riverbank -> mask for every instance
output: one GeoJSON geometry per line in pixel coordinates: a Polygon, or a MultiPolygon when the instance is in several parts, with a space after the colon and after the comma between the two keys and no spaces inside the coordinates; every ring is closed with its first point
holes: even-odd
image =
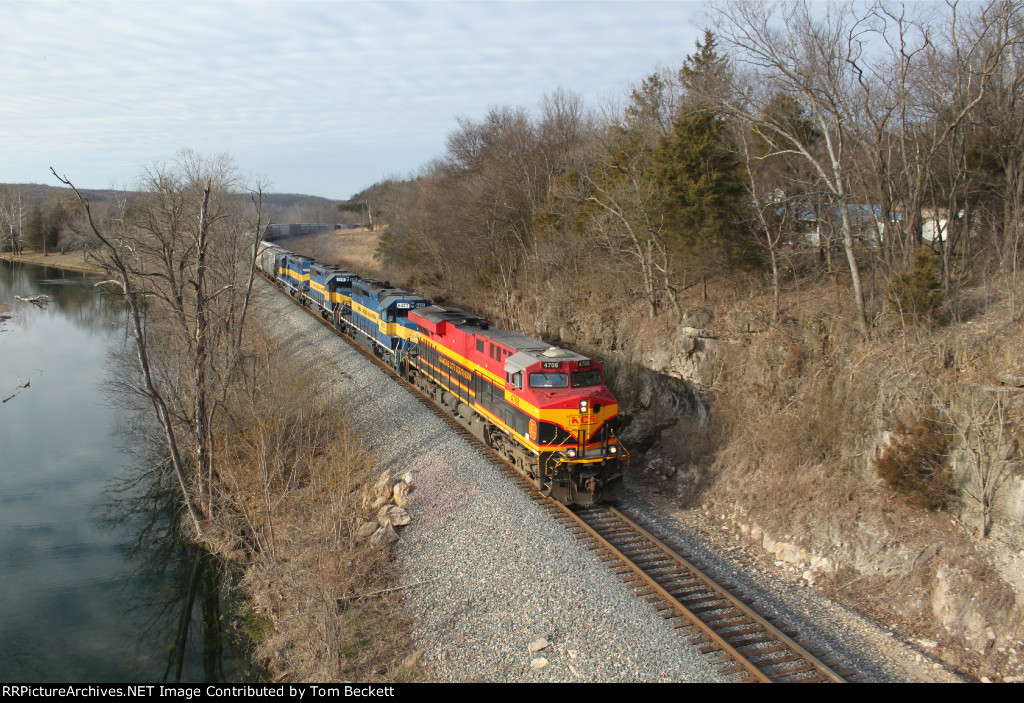
{"type": "Polygon", "coordinates": [[[0,259],[15,262],[26,263],[100,275],[104,273],[102,269],[95,260],[83,257],[80,252],[68,253],[50,253],[44,256],[42,252],[32,252],[17,254],[7,253],[0,253],[0,259]]]}

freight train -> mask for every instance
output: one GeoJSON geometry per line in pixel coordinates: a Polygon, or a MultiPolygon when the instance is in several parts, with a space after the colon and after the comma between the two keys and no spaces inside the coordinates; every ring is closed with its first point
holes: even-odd
{"type": "Polygon", "coordinates": [[[325,264],[265,242],[260,245],[257,266],[272,281],[301,304],[317,312],[335,328],[354,339],[415,386],[530,479],[542,493],[566,504],[586,505],[615,500],[621,490],[623,470],[629,455],[618,440],[618,403],[605,383],[600,362],[516,332],[495,328],[488,320],[459,309],[437,305],[414,293],[325,264]]]}

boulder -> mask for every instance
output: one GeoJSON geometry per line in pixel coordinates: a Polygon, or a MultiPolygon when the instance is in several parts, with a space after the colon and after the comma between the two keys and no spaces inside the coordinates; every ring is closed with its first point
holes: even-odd
{"type": "Polygon", "coordinates": [[[374,532],[370,539],[370,544],[376,547],[382,547],[394,543],[399,539],[391,524],[385,524],[374,532]]]}
{"type": "Polygon", "coordinates": [[[410,488],[409,484],[401,481],[394,485],[393,490],[393,497],[395,505],[401,508],[406,508],[412,499],[409,494],[410,488]]]}
{"type": "Polygon", "coordinates": [[[408,513],[404,508],[393,505],[384,505],[378,511],[376,516],[378,524],[385,525],[402,526],[410,523],[411,519],[408,513]]]}
{"type": "Polygon", "coordinates": [[[385,470],[376,483],[373,490],[378,499],[382,497],[390,499],[391,493],[396,480],[390,470],[385,470]]]}
{"type": "Polygon", "coordinates": [[[377,521],[363,521],[357,530],[358,537],[364,539],[370,537],[379,527],[377,521]]]}

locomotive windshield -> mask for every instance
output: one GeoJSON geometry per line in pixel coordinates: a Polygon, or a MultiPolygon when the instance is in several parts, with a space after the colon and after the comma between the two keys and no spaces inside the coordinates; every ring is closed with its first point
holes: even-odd
{"type": "Polygon", "coordinates": [[[600,385],[602,381],[601,369],[589,369],[584,371],[577,371],[572,374],[572,387],[577,388],[591,386],[600,385]]]}
{"type": "Polygon", "coordinates": [[[568,374],[556,372],[538,372],[529,374],[529,383],[531,388],[568,388],[568,374]]]}

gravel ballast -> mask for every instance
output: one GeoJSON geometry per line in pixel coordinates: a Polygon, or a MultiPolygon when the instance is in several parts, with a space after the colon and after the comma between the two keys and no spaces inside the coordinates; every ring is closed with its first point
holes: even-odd
{"type": "MultiPolygon", "coordinates": [[[[465,441],[372,362],[262,279],[257,281],[259,314],[275,322],[268,326],[284,350],[314,367],[329,358],[324,381],[334,385],[378,456],[381,471],[412,472],[411,525],[400,529],[397,552],[406,608],[414,623],[412,635],[424,670],[432,680],[444,682],[710,682],[736,680],[721,675],[645,601],[634,596],[593,553],[585,549],[465,441]]],[[[695,553],[739,584],[758,605],[780,615],[810,640],[867,681],[954,680],[950,675],[872,623],[805,589],[797,589],[717,554],[714,541],[681,529],[681,524],[656,512],[630,493],[622,505],[687,541],[695,553]]]]}

